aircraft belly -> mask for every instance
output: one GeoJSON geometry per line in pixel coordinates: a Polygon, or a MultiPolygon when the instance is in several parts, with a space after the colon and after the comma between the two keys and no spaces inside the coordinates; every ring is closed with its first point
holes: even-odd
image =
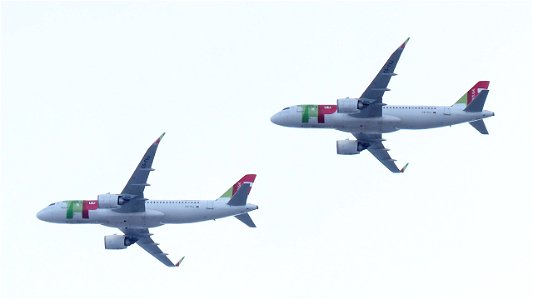
{"type": "Polygon", "coordinates": [[[478,120],[483,118],[483,115],[480,113],[468,113],[461,111],[459,112],[455,112],[448,116],[449,120],[448,120],[446,125],[450,125],[449,126],[461,123],[470,122],[478,120]]]}
{"type": "Polygon", "coordinates": [[[399,129],[414,129],[412,130],[421,129],[435,128],[439,127],[446,126],[446,120],[448,120],[449,116],[444,114],[443,110],[428,109],[422,110],[415,109],[412,111],[400,111],[395,113],[395,116],[399,117],[401,121],[398,125],[399,129]]]}
{"type": "Polygon", "coordinates": [[[162,221],[164,215],[161,211],[146,209],[146,212],[125,213],[121,213],[114,211],[111,209],[101,209],[95,216],[95,220],[101,221],[99,223],[106,226],[117,227],[155,227],[163,225],[162,221]]]}
{"type": "Polygon", "coordinates": [[[414,117],[409,118],[405,118],[398,126],[402,129],[425,129],[446,126],[445,121],[448,116],[419,116],[418,118],[414,117]]]}
{"type": "Polygon", "coordinates": [[[213,220],[246,212],[245,208],[241,207],[233,207],[229,206],[225,203],[221,203],[219,204],[215,204],[212,209],[207,209],[204,205],[200,205],[199,208],[188,208],[180,207],[168,208],[165,212],[162,222],[166,224],[172,224],[189,223],[205,221],[209,220],[213,220]]]}
{"type": "Polygon", "coordinates": [[[399,130],[398,125],[401,121],[398,117],[387,115],[383,115],[382,117],[372,118],[365,118],[355,117],[348,115],[339,115],[334,121],[333,125],[337,130],[354,133],[354,132],[375,133],[382,133],[393,132],[399,130]]]}
{"type": "Polygon", "coordinates": [[[188,208],[190,207],[169,207],[165,209],[165,213],[162,222],[166,224],[174,224],[191,223],[203,221],[211,219],[206,215],[206,209],[203,207],[197,207],[199,208],[194,207],[188,208]]]}

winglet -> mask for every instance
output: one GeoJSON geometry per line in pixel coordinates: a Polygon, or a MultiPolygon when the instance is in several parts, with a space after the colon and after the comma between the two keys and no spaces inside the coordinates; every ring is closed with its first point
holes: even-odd
{"type": "Polygon", "coordinates": [[[184,256],[174,265],[177,267],[179,267],[183,260],[184,260],[185,256],[184,256]]]}
{"type": "Polygon", "coordinates": [[[399,48],[404,49],[410,38],[409,36],[405,41],[399,48]]]}
{"type": "Polygon", "coordinates": [[[155,144],[159,144],[165,134],[165,132],[153,143],[155,144]]]}
{"type": "Polygon", "coordinates": [[[406,164],[400,171],[400,173],[404,173],[404,172],[408,166],[409,164],[410,163],[406,163],[406,164]]]}

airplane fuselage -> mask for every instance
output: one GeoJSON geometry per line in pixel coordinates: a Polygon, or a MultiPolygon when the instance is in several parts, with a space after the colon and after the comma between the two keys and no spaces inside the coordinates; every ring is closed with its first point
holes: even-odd
{"type": "Polygon", "coordinates": [[[312,128],[326,128],[353,133],[385,133],[397,131],[403,129],[424,129],[455,125],[460,123],[469,122],[489,117],[495,114],[490,111],[484,110],[480,112],[463,112],[464,106],[459,105],[455,106],[406,106],[389,105],[383,106],[382,117],[358,117],[356,113],[352,114],[346,113],[338,113],[336,105],[297,105],[286,108],[274,115],[271,119],[273,123],[283,126],[289,127],[312,128]]]}
{"type": "Polygon", "coordinates": [[[259,208],[255,204],[247,204],[244,206],[234,206],[228,205],[225,201],[195,200],[150,200],[145,202],[145,212],[119,212],[113,208],[99,208],[97,200],[70,200],[53,203],[38,213],[39,219],[55,223],[80,224],[100,224],[106,226],[119,228],[130,227],[156,227],[167,224],[177,224],[198,222],[217,219],[249,212],[259,208]]]}

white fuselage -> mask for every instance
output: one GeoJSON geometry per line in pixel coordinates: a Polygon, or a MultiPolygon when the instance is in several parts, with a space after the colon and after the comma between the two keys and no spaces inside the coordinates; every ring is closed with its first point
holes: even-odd
{"type": "Polygon", "coordinates": [[[38,218],[45,221],[56,223],[81,224],[100,224],[105,226],[121,228],[128,227],[155,227],[167,224],[177,224],[198,222],[217,219],[249,212],[258,209],[257,205],[252,204],[248,204],[241,206],[229,206],[226,201],[216,200],[212,201],[204,200],[149,200],[145,202],[145,212],[125,213],[112,208],[102,208],[90,209],[83,212],[81,209],[69,212],[69,208],[68,201],[57,202],[45,208],[38,213],[38,218]]]}
{"type": "MultiPolygon", "coordinates": [[[[493,116],[493,112],[485,110],[481,112],[467,112],[463,111],[464,107],[460,105],[448,107],[442,106],[403,106],[387,105],[383,107],[382,113],[382,117],[375,117],[369,118],[357,117],[357,114],[339,113],[336,111],[332,111],[324,113],[320,116],[320,112],[316,114],[312,109],[304,109],[305,105],[299,105],[286,108],[274,115],[271,119],[273,123],[283,126],[290,127],[315,128],[328,128],[353,133],[385,133],[397,131],[401,129],[423,129],[440,127],[453,125],[466,122],[470,122],[493,116]]],[[[335,105],[326,105],[326,108],[335,109],[335,105]]],[[[318,105],[307,105],[311,107],[318,107],[318,105]]]]}

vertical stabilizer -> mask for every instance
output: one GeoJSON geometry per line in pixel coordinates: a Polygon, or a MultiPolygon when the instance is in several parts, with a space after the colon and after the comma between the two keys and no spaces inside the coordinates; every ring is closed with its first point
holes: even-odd
{"type": "Polygon", "coordinates": [[[484,90],[488,89],[490,82],[491,81],[479,81],[458,100],[454,105],[461,105],[466,106],[470,104],[479,94],[482,90],[484,90]]]}
{"type": "Polygon", "coordinates": [[[245,183],[251,183],[255,182],[256,174],[246,174],[239,180],[234,184],[223,194],[218,199],[225,198],[226,201],[228,197],[229,198],[230,198],[234,196],[242,185],[245,183]]]}

